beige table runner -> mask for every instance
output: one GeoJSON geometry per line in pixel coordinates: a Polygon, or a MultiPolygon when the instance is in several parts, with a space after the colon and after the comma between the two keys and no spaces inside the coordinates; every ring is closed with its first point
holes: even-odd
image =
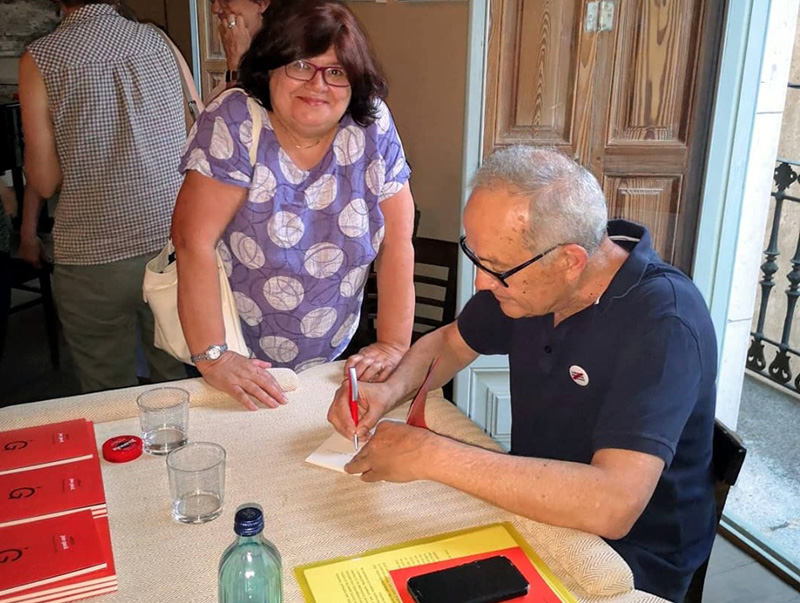
{"type": "MultiPolygon", "coordinates": [[[[120,593],[93,599],[100,603],[159,602],[216,602],[216,568],[223,549],[233,540],[232,524],[235,507],[245,502],[257,502],[265,508],[265,535],[276,544],[283,558],[285,602],[303,601],[291,570],[297,565],[363,551],[416,538],[499,521],[511,521],[570,590],[582,601],[619,603],[663,601],[656,597],[632,590],[632,573],[619,556],[598,537],[534,522],[506,512],[450,488],[432,482],[366,484],[356,478],[308,465],[302,460],[332,432],[324,416],[335,389],[341,381],[341,362],[304,371],[297,391],[289,393],[290,404],[279,409],[250,412],[197,379],[178,383],[192,394],[189,440],[222,443],[228,454],[226,498],[223,516],[207,524],[192,527],[172,521],[164,458],[145,456],[131,463],[116,465],[102,461],[114,550],[120,585],[120,593]]],[[[95,421],[98,445],[113,435],[138,432],[135,398],[146,387],[49,401],[0,410],[0,430],[84,416],[95,421]]],[[[454,406],[433,395],[429,399],[426,418],[431,428],[461,440],[492,446],[493,442],[454,406]]]]}

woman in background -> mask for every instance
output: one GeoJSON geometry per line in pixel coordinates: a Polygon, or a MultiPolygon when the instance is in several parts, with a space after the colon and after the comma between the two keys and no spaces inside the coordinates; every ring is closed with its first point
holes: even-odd
{"type": "Polygon", "coordinates": [[[377,326],[378,340],[348,361],[364,380],[383,380],[392,372],[410,344],[414,305],[412,228],[413,202],[408,182],[410,172],[392,117],[382,100],[388,91],[366,36],[352,13],[338,0],[301,0],[272,4],[264,16],[264,24],[240,64],[241,89],[228,90],[208,106],[189,141],[181,167],[186,174],[172,221],[179,276],[179,309],[183,330],[197,368],[211,385],[232,395],[248,408],[256,409],[255,400],[272,408],[286,399],[264,368],[273,365],[302,370],[334,359],[345,349],[357,326],[364,286],[372,260],[376,260],[379,295],[377,326]],[[223,257],[253,360],[226,350],[215,259],[217,247],[223,257]],[[257,100],[254,117],[249,97],[257,100]],[[256,139],[255,162],[249,155],[256,139]]]}
{"type": "Polygon", "coordinates": [[[249,48],[253,38],[262,27],[262,16],[269,5],[269,0],[213,0],[209,11],[219,19],[218,30],[226,57],[227,68],[224,85],[221,85],[212,92],[210,98],[216,97],[222,90],[235,84],[238,80],[238,74],[239,64],[243,55],[249,48]]]}

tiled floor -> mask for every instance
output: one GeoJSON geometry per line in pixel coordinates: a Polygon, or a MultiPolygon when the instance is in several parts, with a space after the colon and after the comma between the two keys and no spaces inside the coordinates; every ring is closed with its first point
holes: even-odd
{"type": "MultiPolygon", "coordinates": [[[[41,306],[30,309],[10,316],[5,354],[0,362],[0,405],[78,394],[78,381],[71,373],[71,362],[69,353],[62,341],[62,361],[60,370],[54,370],[50,367],[41,306]]],[[[704,595],[704,603],[800,603],[800,593],[783,582],[721,537],[717,537],[710,562],[704,595]]]]}
{"type": "Polygon", "coordinates": [[[751,558],[718,535],[713,548],[704,591],[703,603],[800,603],[800,593],[777,578],[751,558]]]}

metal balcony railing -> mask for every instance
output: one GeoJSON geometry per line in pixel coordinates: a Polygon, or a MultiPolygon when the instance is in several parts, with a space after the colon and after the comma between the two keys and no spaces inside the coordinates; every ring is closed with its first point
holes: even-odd
{"type": "MultiPolygon", "coordinates": [[[[767,337],[764,332],[769,312],[769,302],[775,282],[775,275],[779,268],[776,260],[780,254],[779,247],[780,228],[786,202],[799,203],[800,199],[786,192],[797,181],[800,174],[800,162],[778,158],[773,176],[774,188],[772,195],[775,201],[770,238],[765,254],[765,262],[760,266],[764,277],[760,280],[761,298],[755,332],[751,332],[751,340],[746,363],[747,368],[765,376],[773,381],[794,391],[800,391],[800,373],[795,377],[792,370],[791,362],[794,357],[800,356],[800,351],[791,347],[790,342],[796,305],[800,294],[800,232],[798,232],[794,256],[791,260],[791,269],[786,276],[788,287],[785,292],[786,298],[786,308],[780,342],[767,337]],[[775,350],[774,357],[768,366],[765,354],[765,344],[775,350]]],[[[800,85],[790,84],[789,88],[796,88],[800,85]]]]}

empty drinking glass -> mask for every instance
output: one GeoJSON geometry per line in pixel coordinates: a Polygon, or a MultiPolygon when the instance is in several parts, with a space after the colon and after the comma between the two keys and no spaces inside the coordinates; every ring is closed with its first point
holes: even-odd
{"type": "Polygon", "coordinates": [[[166,460],[172,501],[172,514],[175,519],[184,523],[204,523],[221,515],[224,498],[226,452],[222,446],[208,442],[192,442],[169,453],[166,460]]]}

